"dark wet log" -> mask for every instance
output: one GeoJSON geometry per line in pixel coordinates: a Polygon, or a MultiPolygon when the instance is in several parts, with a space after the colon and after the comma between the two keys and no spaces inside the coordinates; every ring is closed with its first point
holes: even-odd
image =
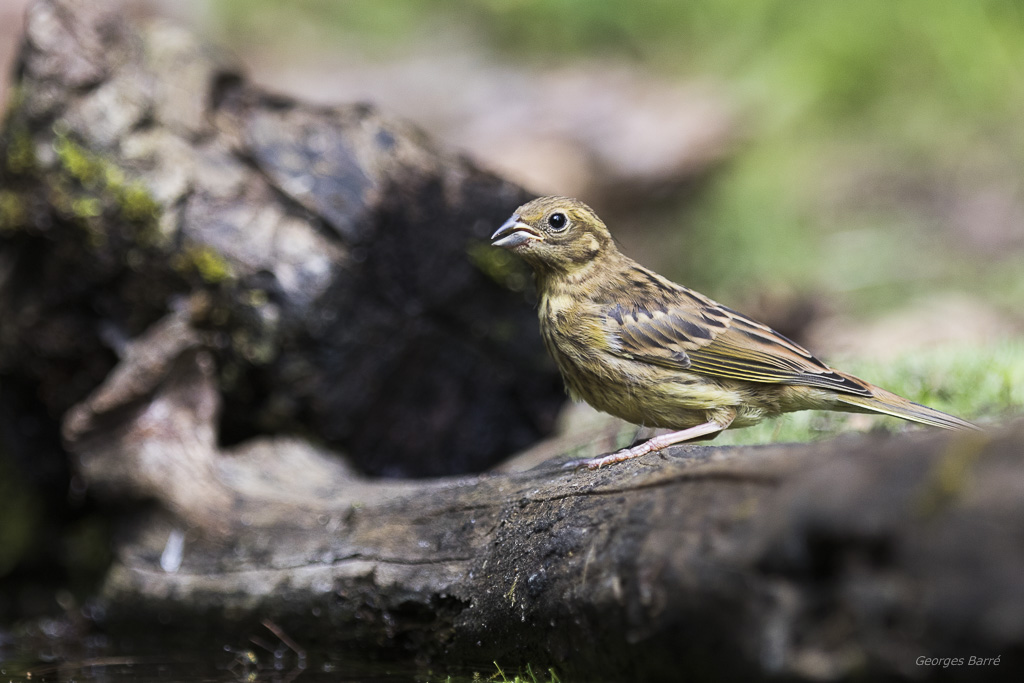
{"type": "Polygon", "coordinates": [[[929,678],[942,666],[920,666],[919,657],[1000,657],[1000,664],[941,670],[942,675],[997,678],[1022,671],[1024,634],[1024,428],[989,434],[920,434],[886,438],[857,437],[810,445],[731,448],[687,446],[597,472],[564,470],[554,461],[524,472],[416,481],[371,481],[303,441],[261,438],[224,452],[215,447],[217,397],[212,359],[195,345],[181,344],[171,318],[129,350],[118,374],[68,417],[67,434],[90,484],[112,499],[149,497],[160,505],[130,521],[104,591],[112,622],[144,623],[156,613],[182,627],[236,626],[269,617],[302,643],[356,644],[360,651],[454,662],[524,661],[555,663],[582,680],[758,680],[785,673],[799,680],[929,678]]]}

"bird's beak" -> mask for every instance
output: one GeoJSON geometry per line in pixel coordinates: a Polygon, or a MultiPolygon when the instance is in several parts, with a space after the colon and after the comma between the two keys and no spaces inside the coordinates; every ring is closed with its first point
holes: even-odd
{"type": "Polygon", "coordinates": [[[493,246],[508,248],[516,247],[531,240],[542,240],[541,236],[535,229],[521,221],[518,214],[515,214],[498,228],[491,237],[493,246]]]}

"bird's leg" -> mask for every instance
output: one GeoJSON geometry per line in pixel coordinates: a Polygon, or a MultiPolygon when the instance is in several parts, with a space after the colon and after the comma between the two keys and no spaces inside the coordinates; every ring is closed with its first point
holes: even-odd
{"type": "Polygon", "coordinates": [[[594,469],[642,456],[648,453],[658,451],[675,444],[695,439],[724,430],[727,426],[714,421],[705,423],[686,429],[653,437],[638,445],[617,451],[608,455],[595,458],[572,461],[565,464],[565,468],[576,468],[585,467],[589,469],[594,469]]]}

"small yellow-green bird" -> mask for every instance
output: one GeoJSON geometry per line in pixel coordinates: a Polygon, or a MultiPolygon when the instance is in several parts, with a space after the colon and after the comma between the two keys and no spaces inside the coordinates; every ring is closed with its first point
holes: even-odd
{"type": "Polygon", "coordinates": [[[572,463],[593,469],[643,455],[683,441],[708,437],[728,428],[745,427],[787,412],[810,409],[886,414],[947,429],[979,429],[971,423],[908,400],[851,375],[830,368],[799,345],[765,325],[663,277],[620,253],[607,227],[590,207],[573,198],[543,197],[522,205],[492,236],[492,244],[517,254],[533,268],[538,289],[540,330],[547,349],[555,361],[572,398],[638,425],[676,430],[606,456],[572,463]]]}

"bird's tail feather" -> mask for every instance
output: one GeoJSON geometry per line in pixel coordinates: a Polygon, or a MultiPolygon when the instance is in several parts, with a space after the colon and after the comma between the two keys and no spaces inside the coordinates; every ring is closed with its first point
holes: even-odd
{"type": "Polygon", "coordinates": [[[862,409],[866,412],[877,412],[924,424],[947,429],[960,430],[980,430],[979,427],[965,420],[908,400],[885,390],[872,386],[872,396],[841,395],[836,397],[842,403],[862,409]]]}

